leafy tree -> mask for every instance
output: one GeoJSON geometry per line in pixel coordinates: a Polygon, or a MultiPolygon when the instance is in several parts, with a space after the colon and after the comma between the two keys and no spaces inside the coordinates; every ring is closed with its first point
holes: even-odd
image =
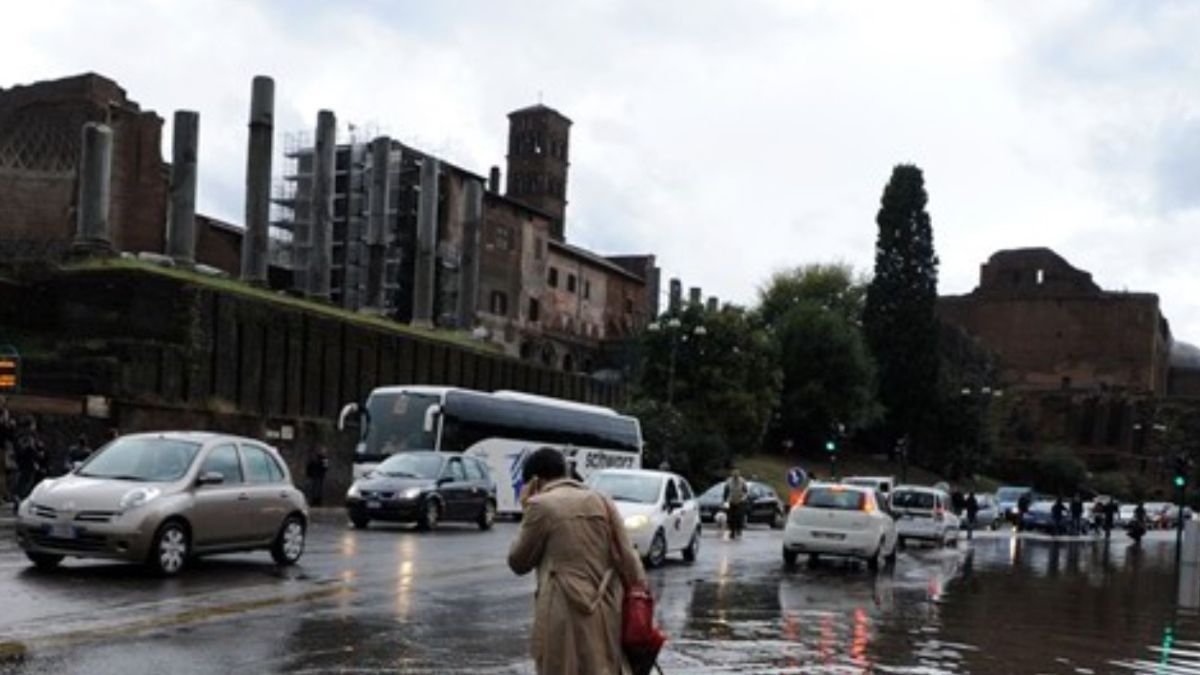
{"type": "Polygon", "coordinates": [[[647,331],[642,339],[642,360],[637,399],[668,403],[682,414],[686,432],[667,441],[671,447],[681,444],[684,436],[711,435],[718,437],[719,443],[704,442],[705,453],[723,447],[724,458],[702,458],[705,464],[723,464],[735,454],[749,454],[759,450],[769,419],[777,406],[781,379],[775,345],[765,329],[755,323],[744,309],[729,305],[713,313],[694,305],[677,314],[660,318],[658,331],[647,331]],[[671,326],[671,319],[678,319],[678,326],[671,326]],[[704,334],[696,334],[701,326],[704,334]]]}
{"type": "Polygon", "coordinates": [[[996,444],[997,432],[994,422],[1002,412],[999,408],[1004,400],[994,395],[1000,386],[992,355],[960,328],[938,321],[939,338],[937,342],[939,363],[936,405],[937,415],[930,428],[923,459],[929,467],[939,467],[952,478],[974,475],[985,466],[996,444]]]}
{"type": "Polygon", "coordinates": [[[858,324],[861,320],[866,291],[865,282],[855,276],[852,266],[845,264],[809,264],[774,273],[766,285],[759,288],[759,304],[757,309],[760,319],[768,325],[777,325],[788,312],[803,303],[811,303],[832,311],[851,323],[858,324]]]}
{"type": "Polygon", "coordinates": [[[879,397],[887,411],[886,430],[894,437],[906,435],[911,438],[915,459],[928,458],[934,434],[931,428],[937,419],[939,358],[937,345],[938,327],[935,315],[938,259],[934,251],[931,222],[926,210],[927,198],[921,169],[912,165],[899,165],[894,168],[891,178],[884,190],[877,218],[878,231],[874,275],[868,287],[864,312],[864,329],[878,368],[879,397]]]}
{"type": "Polygon", "coordinates": [[[874,368],[860,329],[840,313],[811,302],[804,302],[789,310],[778,322],[775,333],[779,342],[783,379],[779,425],[779,435],[804,447],[815,447],[822,443],[830,430],[840,423],[853,430],[875,421],[879,411],[874,394],[874,368]]]}
{"type": "Polygon", "coordinates": [[[1036,487],[1041,491],[1051,495],[1061,496],[1065,498],[1073,494],[1085,481],[1087,477],[1087,468],[1083,461],[1068,450],[1056,446],[1047,450],[1037,461],[1037,475],[1035,479],[1036,487]]]}

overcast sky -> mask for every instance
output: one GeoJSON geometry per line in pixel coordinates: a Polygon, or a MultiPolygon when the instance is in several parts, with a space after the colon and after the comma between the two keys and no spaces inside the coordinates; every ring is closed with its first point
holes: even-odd
{"type": "Polygon", "coordinates": [[[115,79],[142,105],[167,117],[163,154],[170,157],[170,112],[181,107],[201,112],[199,209],[240,224],[250,80],[257,73],[277,78],[277,149],[287,133],[312,128],[319,108],[335,109],[341,126],[384,131],[481,173],[504,160],[507,111],[542,100],[573,119],[567,236],[572,242],[606,253],[656,252],[665,273],[726,299],[751,303],[758,285],[776,268],[809,262],[846,261],[865,271],[872,267],[876,209],[893,164],[915,162],[925,171],[944,294],[968,292],[977,282],[979,265],[997,249],[1049,245],[1107,289],[1157,292],[1177,339],[1200,341],[1197,251],[1200,229],[1200,2],[945,2],[655,1],[226,2],[46,1],[7,5],[0,27],[0,87],[94,70],[115,79]]]}

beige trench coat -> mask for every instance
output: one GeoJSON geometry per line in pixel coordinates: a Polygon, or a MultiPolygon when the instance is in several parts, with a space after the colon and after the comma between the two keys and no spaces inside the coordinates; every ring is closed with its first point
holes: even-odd
{"type": "Polygon", "coordinates": [[[510,568],[519,576],[537,568],[537,586],[531,650],[539,675],[616,675],[626,671],[620,645],[621,611],[624,578],[644,582],[645,576],[640,562],[630,544],[622,523],[613,508],[619,547],[618,560],[613,560],[609,512],[612,506],[604,496],[570,479],[550,482],[543,491],[529,500],[518,536],[511,545],[508,560],[510,568]]]}

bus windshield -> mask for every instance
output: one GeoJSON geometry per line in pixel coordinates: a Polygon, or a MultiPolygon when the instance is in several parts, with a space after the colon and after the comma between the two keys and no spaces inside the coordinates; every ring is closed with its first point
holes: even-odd
{"type": "Polygon", "coordinates": [[[384,458],[403,451],[435,449],[436,439],[435,433],[425,431],[424,426],[426,414],[430,406],[439,403],[439,396],[432,394],[420,394],[408,392],[394,393],[377,393],[370,395],[366,404],[368,415],[364,430],[363,443],[359,449],[364,458],[384,458]]]}

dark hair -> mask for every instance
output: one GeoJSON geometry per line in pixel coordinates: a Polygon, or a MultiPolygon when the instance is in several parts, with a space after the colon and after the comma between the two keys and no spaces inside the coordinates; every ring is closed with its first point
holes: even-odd
{"type": "Polygon", "coordinates": [[[559,450],[549,447],[542,447],[529,455],[524,462],[522,469],[522,477],[524,482],[529,482],[534,476],[544,481],[560,479],[567,475],[567,467],[565,458],[559,450]]]}

